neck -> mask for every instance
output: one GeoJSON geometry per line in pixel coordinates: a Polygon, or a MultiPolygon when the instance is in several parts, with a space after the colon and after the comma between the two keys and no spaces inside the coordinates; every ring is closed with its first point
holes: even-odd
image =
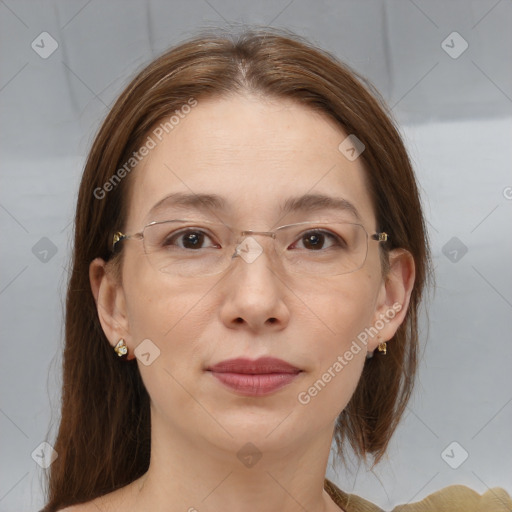
{"type": "Polygon", "coordinates": [[[321,431],[312,433],[308,439],[294,439],[292,443],[286,440],[292,438],[288,429],[286,436],[280,437],[278,427],[273,433],[251,441],[245,438],[240,439],[219,429],[219,442],[213,445],[211,440],[192,438],[182,431],[165,422],[152,411],[152,436],[151,459],[148,471],[140,478],[131,484],[130,502],[135,510],[202,512],[206,511],[247,512],[294,512],[306,510],[310,512],[323,512],[337,509],[324,488],[324,480],[332,439],[334,424],[330,424],[321,431]]]}

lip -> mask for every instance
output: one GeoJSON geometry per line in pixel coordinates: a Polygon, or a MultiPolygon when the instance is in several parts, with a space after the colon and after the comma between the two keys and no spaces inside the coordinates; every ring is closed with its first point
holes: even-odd
{"type": "Polygon", "coordinates": [[[225,360],[206,369],[223,384],[236,392],[245,396],[264,396],[270,394],[287,385],[297,378],[302,371],[298,368],[280,359],[269,357],[263,357],[256,360],[241,358],[225,360]]]}

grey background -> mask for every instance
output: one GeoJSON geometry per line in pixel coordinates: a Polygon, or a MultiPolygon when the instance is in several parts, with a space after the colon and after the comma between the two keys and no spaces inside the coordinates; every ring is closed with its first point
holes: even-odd
{"type": "Polygon", "coordinates": [[[417,389],[385,459],[372,473],[366,467],[354,465],[326,473],[343,489],[361,495],[387,509],[396,504],[418,500],[448,484],[461,483],[481,492],[498,485],[512,493],[511,447],[512,389],[510,376],[512,287],[510,270],[512,195],[511,156],[512,98],[512,4],[511,0],[467,1],[318,1],[292,0],[249,2],[222,0],[160,1],[28,1],[0,0],[0,150],[1,154],[0,223],[2,229],[0,291],[1,333],[0,383],[0,511],[34,511],[43,505],[40,482],[43,471],[30,456],[44,440],[52,443],[59,411],[63,305],[77,185],[94,134],[113,101],[136,71],[168,47],[194,34],[197,29],[218,26],[256,24],[290,28],[340,57],[376,84],[399,122],[420,181],[432,242],[438,287],[429,305],[429,318],[423,317],[422,355],[417,389]],[[59,43],[55,53],[44,59],[30,47],[46,31],[59,43]],[[470,46],[457,59],[447,54],[461,49],[462,40],[448,36],[456,30],[470,46]],[[459,465],[466,450],[468,458],[459,465]]]}

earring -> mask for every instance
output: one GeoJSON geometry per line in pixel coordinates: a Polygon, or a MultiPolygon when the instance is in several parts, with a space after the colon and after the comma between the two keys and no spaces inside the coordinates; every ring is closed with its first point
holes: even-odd
{"type": "Polygon", "coordinates": [[[122,357],[128,354],[128,348],[126,345],[124,341],[124,339],[120,339],[116,346],[114,348],[115,351],[119,357],[122,357]]]}
{"type": "Polygon", "coordinates": [[[378,351],[383,353],[383,355],[386,355],[387,351],[387,342],[384,341],[378,345],[378,351]]]}

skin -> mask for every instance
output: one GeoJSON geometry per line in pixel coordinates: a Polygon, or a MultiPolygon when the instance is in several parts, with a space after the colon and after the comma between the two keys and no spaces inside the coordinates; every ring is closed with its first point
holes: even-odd
{"type": "MultiPolygon", "coordinates": [[[[163,274],[149,264],[141,241],[125,241],[121,283],[116,281],[105,262],[98,258],[90,264],[90,279],[102,327],[113,348],[122,337],[128,346],[130,360],[140,341],[149,338],[162,352],[149,367],[136,361],[151,399],[152,446],[150,468],[144,476],[123,488],[82,506],[84,510],[99,510],[210,511],[340,511],[322,488],[335,422],[353,394],[364,365],[366,353],[392,337],[404,318],[414,280],[414,262],[408,251],[398,250],[390,253],[391,271],[383,277],[378,243],[370,241],[366,263],[358,271],[340,276],[301,278],[283,275],[268,255],[272,239],[256,237],[265,251],[250,265],[238,257],[224,274],[202,278],[182,279],[163,274]],[[220,384],[204,367],[235,357],[256,358],[267,355],[280,358],[304,370],[292,383],[266,397],[243,397],[220,384]],[[298,401],[297,394],[308,389],[349,347],[358,334],[373,324],[397,302],[403,307],[367,345],[305,406],[298,401]],[[237,457],[237,452],[250,441],[263,456],[253,467],[246,467],[237,457]]],[[[356,206],[370,235],[377,227],[361,159],[350,162],[337,148],[347,134],[326,116],[289,101],[274,101],[248,95],[202,100],[150,153],[132,176],[126,233],[139,232],[148,221],[148,209],[171,192],[217,193],[228,200],[231,207],[220,215],[224,222],[240,228],[266,231],[284,224],[309,220],[333,213],[328,211],[279,217],[278,206],[289,197],[315,192],[346,198],[356,206]]]]}

